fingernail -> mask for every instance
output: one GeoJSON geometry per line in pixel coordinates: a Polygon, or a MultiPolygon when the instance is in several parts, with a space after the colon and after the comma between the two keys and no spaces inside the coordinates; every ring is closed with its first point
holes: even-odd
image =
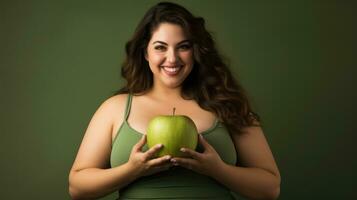
{"type": "Polygon", "coordinates": [[[161,148],[163,145],[162,144],[158,144],[157,147],[157,148],[161,148]]]}
{"type": "Polygon", "coordinates": [[[170,160],[171,158],[171,156],[165,156],[166,161],[167,160],[170,160]]]}
{"type": "Polygon", "coordinates": [[[174,163],[176,163],[178,161],[174,159],[169,160],[174,163]]]}
{"type": "Polygon", "coordinates": [[[186,150],[187,149],[181,148],[180,151],[185,152],[186,150]]]}

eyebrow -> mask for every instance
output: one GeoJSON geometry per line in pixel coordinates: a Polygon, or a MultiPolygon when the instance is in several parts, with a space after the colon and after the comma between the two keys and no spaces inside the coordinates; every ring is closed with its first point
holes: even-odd
{"type": "MultiPolygon", "coordinates": [[[[151,44],[159,43],[164,45],[168,45],[168,44],[162,41],[156,41],[151,44]]],[[[180,42],[176,45],[179,45],[186,42],[190,42],[190,40],[184,40],[180,42]]]]}

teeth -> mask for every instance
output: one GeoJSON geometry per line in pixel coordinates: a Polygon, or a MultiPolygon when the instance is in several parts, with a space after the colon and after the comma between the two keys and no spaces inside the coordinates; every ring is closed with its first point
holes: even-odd
{"type": "Polygon", "coordinates": [[[180,67],[164,67],[165,70],[169,72],[175,72],[179,71],[180,67]]]}

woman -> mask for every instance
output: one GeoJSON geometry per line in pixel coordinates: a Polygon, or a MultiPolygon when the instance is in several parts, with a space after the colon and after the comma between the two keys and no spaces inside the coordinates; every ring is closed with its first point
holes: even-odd
{"type": "Polygon", "coordinates": [[[215,48],[213,40],[205,28],[203,19],[194,16],[184,8],[176,4],[163,2],[156,5],[149,10],[138,25],[133,37],[126,45],[126,60],[122,67],[122,74],[127,83],[118,93],[104,102],[93,116],[86,132],[69,176],[69,190],[73,199],[97,198],[118,190],[120,199],[160,198],[165,199],[233,199],[237,194],[252,199],[275,199],[279,196],[280,186],[280,175],[272,154],[260,126],[258,116],[253,112],[243,89],[234,79],[215,48]],[[195,123],[199,132],[199,146],[198,150],[182,149],[188,156],[187,158],[176,158],[169,156],[155,158],[155,154],[161,149],[163,145],[158,145],[149,149],[146,144],[146,128],[150,119],[158,115],[167,115],[171,113],[174,106],[177,114],[189,116],[195,123]]]}

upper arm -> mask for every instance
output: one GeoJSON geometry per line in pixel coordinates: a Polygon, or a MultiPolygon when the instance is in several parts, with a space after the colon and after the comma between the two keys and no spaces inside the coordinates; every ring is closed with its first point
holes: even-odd
{"type": "Polygon", "coordinates": [[[88,126],[79,149],[71,171],[78,171],[82,169],[89,168],[105,168],[108,166],[110,157],[112,138],[112,132],[114,121],[117,117],[116,116],[120,111],[125,103],[125,95],[118,95],[108,99],[102,103],[93,116],[88,126]]]}
{"type": "Polygon", "coordinates": [[[262,128],[259,126],[249,126],[251,127],[246,127],[242,129],[242,134],[237,134],[233,136],[233,138],[236,148],[239,160],[241,165],[247,167],[254,167],[263,169],[275,175],[280,179],[280,174],[274,158],[267,141],[264,135],[262,128]]]}

